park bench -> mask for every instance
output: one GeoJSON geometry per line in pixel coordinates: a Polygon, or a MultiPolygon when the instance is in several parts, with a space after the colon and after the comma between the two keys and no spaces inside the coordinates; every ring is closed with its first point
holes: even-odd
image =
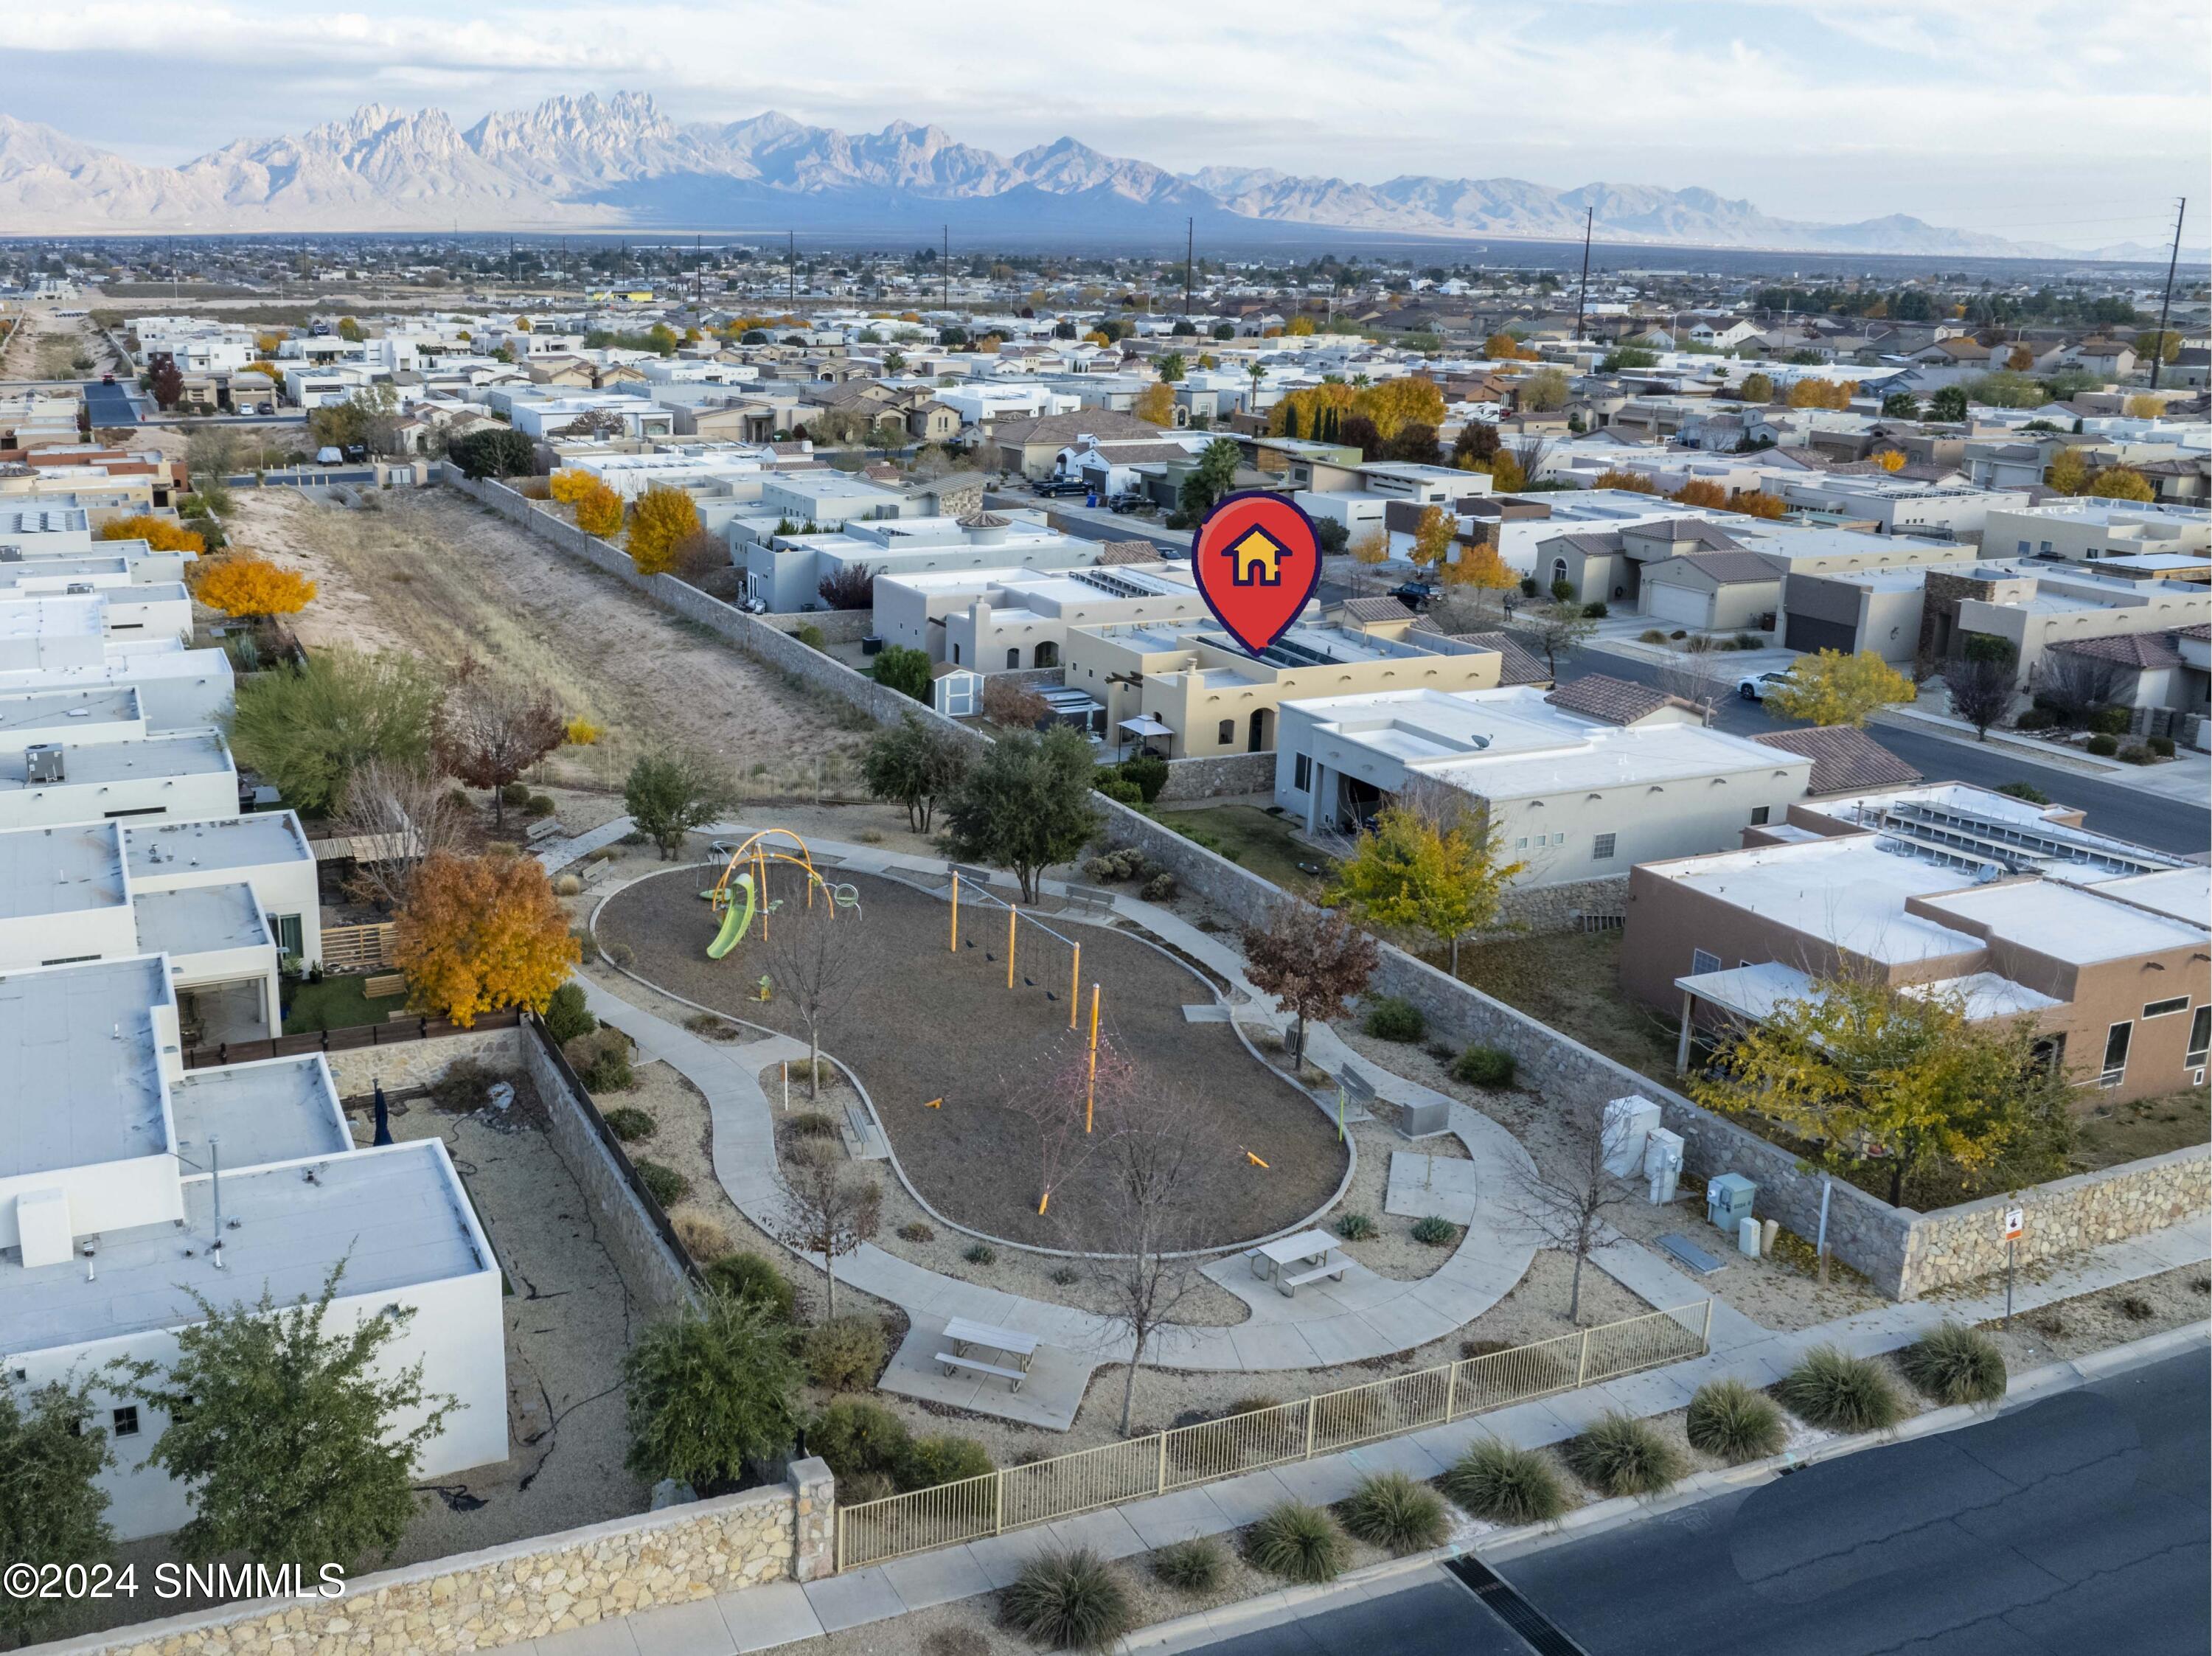
{"type": "Polygon", "coordinates": [[[1333,1264],[1325,1262],[1304,1271],[1291,1276],[1277,1275],[1278,1287],[1285,1296],[1295,1297],[1295,1291],[1297,1287],[1327,1277],[1340,1281],[1345,1277],[1346,1261],[1340,1257],[1333,1264]]]}
{"type": "Polygon", "coordinates": [[[603,877],[611,864],[605,860],[587,858],[567,870],[575,874],[581,886],[588,888],[603,877]]]}
{"type": "Polygon", "coordinates": [[[1110,893],[1090,888],[1069,886],[1065,892],[1065,906],[1070,910],[1093,918],[1109,915],[1114,912],[1115,900],[1110,893]]]}
{"type": "Polygon", "coordinates": [[[945,1366],[948,1378],[955,1369],[971,1371],[987,1376],[1004,1379],[1010,1382],[1010,1393],[1018,1393],[1026,1377],[1024,1371],[939,1351],[935,1359],[945,1366]]]}
{"type": "Polygon", "coordinates": [[[403,974],[392,973],[368,976],[363,984],[362,992],[365,998],[374,999],[386,998],[404,994],[407,983],[403,974]]]}
{"type": "Polygon", "coordinates": [[[987,886],[991,883],[993,876],[991,870],[955,863],[952,867],[952,871],[963,883],[987,886]]]}
{"type": "Polygon", "coordinates": [[[566,837],[566,830],[557,817],[548,816],[531,823],[524,830],[524,841],[526,845],[538,845],[555,838],[566,837]]]}

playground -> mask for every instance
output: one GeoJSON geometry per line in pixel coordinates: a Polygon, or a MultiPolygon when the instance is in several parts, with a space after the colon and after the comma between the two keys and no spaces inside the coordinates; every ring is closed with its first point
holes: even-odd
{"type": "MultiPolygon", "coordinates": [[[[1050,1149],[1034,1101],[1049,1076],[1083,1073],[1096,987],[1102,1051],[1127,1060],[1134,1087],[1206,1111],[1207,1149],[1222,1156],[1224,1174],[1202,1245],[1224,1247],[1292,1227],[1331,1200],[1349,1160],[1332,1121],[1305,1095],[1257,1059],[1225,1021],[1208,985],[1177,958],[1122,931],[1048,914],[1014,918],[1002,898],[962,886],[957,948],[948,895],[843,867],[809,871],[794,845],[766,842],[742,863],[688,866],[639,880],[610,896],[596,918],[601,944],[629,949],[632,972],[669,994],[804,1040],[807,1031],[793,993],[761,991],[775,952],[761,925],[857,926],[856,988],[821,1032],[823,1049],[859,1076],[914,1192],[945,1218],[1004,1241],[1052,1248],[1091,1230],[1101,1162],[1087,1162],[1081,1122],[1050,1149]],[[745,917],[763,889],[772,908],[745,917]]],[[[793,1083],[792,1108],[804,1108],[802,1083],[793,1083]]]]}

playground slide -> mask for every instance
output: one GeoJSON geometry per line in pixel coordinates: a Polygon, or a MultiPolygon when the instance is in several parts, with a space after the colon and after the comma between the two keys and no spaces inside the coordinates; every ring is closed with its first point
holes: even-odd
{"type": "Polygon", "coordinates": [[[720,932],[706,949],[708,958],[714,960],[724,958],[744,937],[755,913],[756,898],[753,878],[750,874],[738,874],[731,883],[743,890],[742,905],[733,898],[726,908],[720,932]]]}

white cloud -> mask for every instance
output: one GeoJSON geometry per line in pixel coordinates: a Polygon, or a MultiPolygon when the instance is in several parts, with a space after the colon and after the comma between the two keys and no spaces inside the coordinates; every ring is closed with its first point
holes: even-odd
{"type": "Polygon", "coordinates": [[[14,18],[0,63],[15,67],[15,104],[95,75],[117,97],[17,110],[86,140],[171,161],[240,136],[240,111],[259,133],[334,118],[360,101],[441,104],[460,121],[560,92],[651,89],[678,118],[728,119],[776,106],[800,118],[860,129],[898,118],[938,122],[959,139],[1008,152],[1069,132],[1100,148],[1183,170],[1217,161],[1376,180],[1405,172],[1706,185],[1787,216],[1850,218],[1899,209],[1993,229],[2045,217],[2051,178],[2096,185],[2118,212],[2148,214],[2203,173],[2203,73],[2212,32],[2202,6],[2126,0],[2100,8],[2019,0],[1994,13],[1987,0],[1680,0],[1661,5],[1581,0],[1512,11],[1439,0],[1399,0],[1382,15],[1304,0],[1126,0],[1103,15],[1030,7],[976,16],[877,0],[793,0],[772,7],[491,3],[454,15],[408,0],[376,11],[314,12],[253,0],[159,4],[101,0],[14,18]],[[167,104],[160,117],[130,112],[155,97],[167,104]]]}

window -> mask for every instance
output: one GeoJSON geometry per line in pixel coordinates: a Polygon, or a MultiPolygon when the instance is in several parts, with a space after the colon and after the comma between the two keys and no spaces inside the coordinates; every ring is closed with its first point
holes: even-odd
{"type": "Polygon", "coordinates": [[[137,1435],[139,1431],[138,1412],[136,1406],[127,1405],[115,1408],[112,1412],[112,1435],[118,1439],[137,1435]]]}
{"type": "Polygon", "coordinates": [[[2017,549],[2020,555],[2028,555],[2032,550],[2031,541],[2024,538],[2018,540],[2017,549]]]}
{"type": "Polygon", "coordinates": [[[1767,806],[1753,807],[1750,817],[1750,823],[1754,826],[1765,825],[1770,822],[1771,808],[1767,806]]]}
{"type": "Polygon", "coordinates": [[[1020,667],[1020,652],[1018,646],[1007,649],[1006,669],[1016,670],[1020,667]]]}
{"type": "Polygon", "coordinates": [[[1523,836],[1515,840],[1514,847],[1516,851],[1522,851],[1528,848],[1530,842],[1528,837],[1523,836]]]}
{"type": "Polygon", "coordinates": [[[1235,738],[1235,720],[1231,719],[1219,721],[1218,728],[1218,743],[1225,746],[1233,744],[1235,738]]]}
{"type": "Polygon", "coordinates": [[[2130,1042],[2132,1022],[2121,1022],[2110,1026],[2100,1081],[2100,1086],[2109,1088],[2120,1084],[2124,1074],[2130,1042]]]}
{"type": "Polygon", "coordinates": [[[2188,1010],[2189,1001],[2187,995],[2145,1004],[2142,1010],[2142,1016],[2145,1020],[2179,1013],[2188,1010]]]}
{"type": "Polygon", "coordinates": [[[2203,1067],[2206,1063],[2208,1046],[2212,1046],[2212,1004],[2197,1007],[2191,1021],[2185,1065],[2192,1069],[2203,1067]]]}
{"type": "Polygon", "coordinates": [[[953,664],[957,665],[961,664],[961,646],[956,642],[951,646],[951,657],[953,664]]]}
{"type": "Polygon", "coordinates": [[[1049,641],[1041,642],[1036,646],[1034,664],[1038,668],[1049,668],[1060,665],[1056,643],[1049,641]]]}
{"type": "Polygon", "coordinates": [[[301,917],[296,914],[270,916],[280,955],[298,958],[303,955],[303,937],[301,917]]]}
{"type": "Polygon", "coordinates": [[[1293,786],[1296,791],[1309,792],[1311,786],[1311,763],[1310,756],[1303,754],[1295,756],[1293,767],[1293,786]]]}
{"type": "Polygon", "coordinates": [[[2053,543],[2049,540],[2042,540],[2039,549],[2042,553],[2048,554],[2053,550],[2053,543]]]}
{"type": "Polygon", "coordinates": [[[1595,860],[1612,859],[1615,853],[1617,835],[1610,833],[1595,834],[1592,856],[1595,860]]]}
{"type": "Polygon", "coordinates": [[[1692,949],[1692,975],[1699,975],[1717,971],[1721,968],[1722,962],[1719,957],[1702,949],[1692,949]]]}

